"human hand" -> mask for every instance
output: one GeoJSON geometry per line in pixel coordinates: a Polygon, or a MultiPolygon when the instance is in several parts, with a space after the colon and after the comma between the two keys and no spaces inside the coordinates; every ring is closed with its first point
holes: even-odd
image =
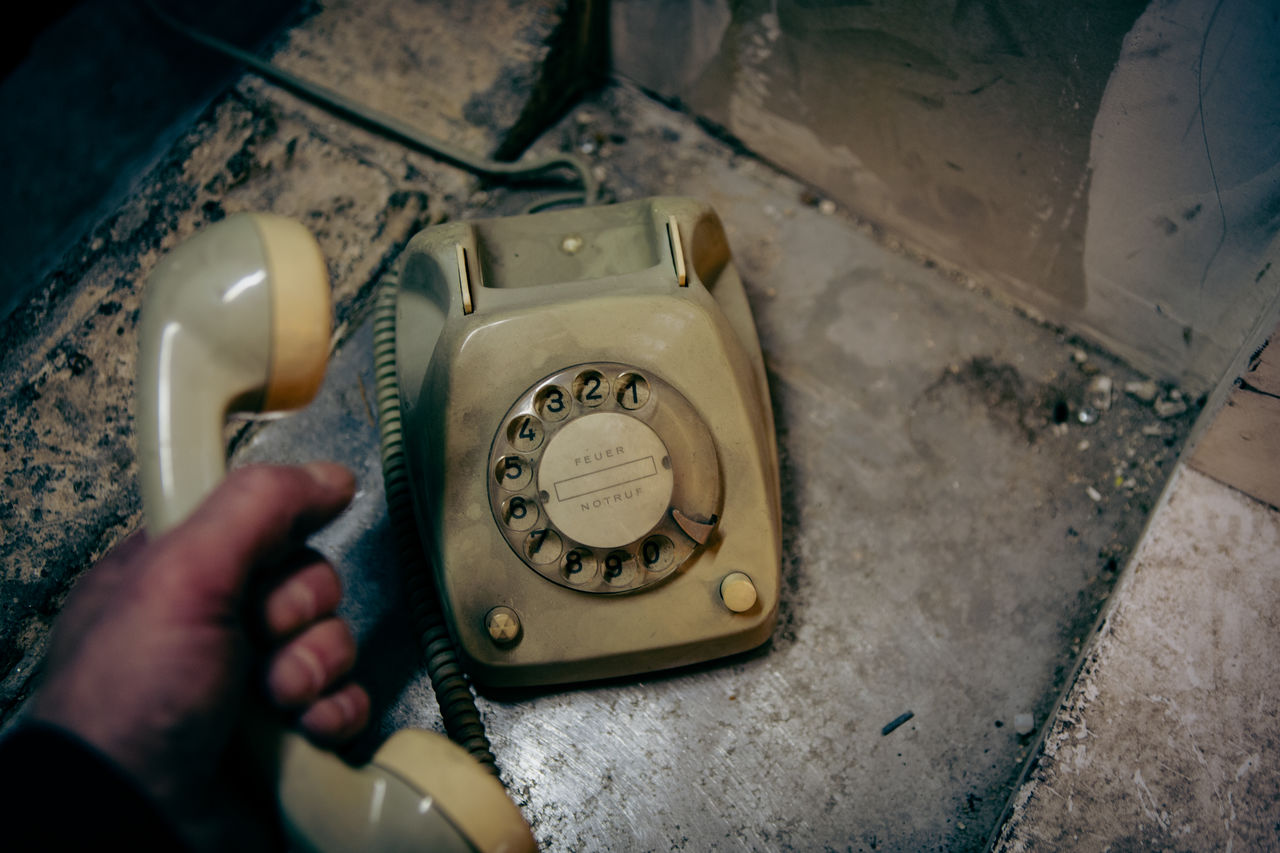
{"type": "Polygon", "coordinates": [[[253,846],[245,831],[253,827],[269,845],[271,831],[244,797],[245,785],[230,778],[235,769],[228,746],[256,675],[270,704],[295,716],[300,727],[319,741],[337,743],[358,734],[368,719],[370,699],[362,687],[340,682],[354,662],[355,644],[347,626],[333,615],[341,596],[338,576],[322,556],[304,547],[305,538],[339,514],[353,496],[354,478],[341,466],[317,463],[303,467],[255,466],[233,471],[188,520],[154,539],[136,533],[86,574],[71,594],[55,626],[43,682],[29,705],[28,718],[62,727],[81,737],[133,776],[194,844],[223,846],[233,836],[238,847],[253,846]]]}

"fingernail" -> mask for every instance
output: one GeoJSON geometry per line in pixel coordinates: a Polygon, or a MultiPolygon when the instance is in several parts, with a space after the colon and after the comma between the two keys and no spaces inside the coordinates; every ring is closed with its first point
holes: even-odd
{"type": "Polygon", "coordinates": [[[342,692],[315,703],[301,716],[299,721],[305,729],[327,736],[334,736],[352,724],[355,718],[355,710],[351,698],[342,692]]]}
{"type": "Polygon", "coordinates": [[[304,647],[298,647],[291,650],[276,663],[270,674],[270,687],[277,700],[286,703],[298,702],[318,693],[323,685],[325,677],[323,666],[314,653],[304,647]]]}
{"type": "Polygon", "coordinates": [[[333,720],[334,714],[332,703],[319,703],[311,707],[300,716],[299,722],[304,729],[318,735],[325,735],[340,726],[342,722],[333,720]]]}
{"type": "Polygon", "coordinates": [[[355,718],[355,711],[353,699],[347,693],[341,692],[333,696],[334,703],[338,708],[341,719],[341,726],[344,728],[352,723],[355,718]]]}

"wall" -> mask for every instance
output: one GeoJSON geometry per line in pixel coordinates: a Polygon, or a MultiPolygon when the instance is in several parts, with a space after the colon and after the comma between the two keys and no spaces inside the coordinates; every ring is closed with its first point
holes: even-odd
{"type": "Polygon", "coordinates": [[[1038,3],[1013,0],[958,0],[932,3],[885,0],[690,0],[635,0],[613,7],[615,69],[661,95],[676,98],[747,146],[900,239],[1055,321],[1094,338],[1150,374],[1202,391],[1218,378],[1278,279],[1263,256],[1267,240],[1280,226],[1280,52],[1270,49],[1280,34],[1279,11],[1258,0],[1038,3]]]}
{"type": "Polygon", "coordinates": [[[1128,35],[1094,123],[1092,138],[1092,175],[1084,249],[1087,302],[1078,320],[1121,355],[1197,386],[1217,381],[1280,285],[1280,243],[1272,243],[1280,225],[1280,7],[1262,0],[1153,2],[1128,35]]]}
{"type": "MultiPolygon", "coordinates": [[[[238,73],[234,63],[177,37],[139,2],[84,0],[31,11],[49,26],[40,33],[27,29],[26,54],[5,56],[16,65],[0,79],[0,161],[6,168],[0,188],[0,319],[24,304],[74,243],[136,190],[140,179],[238,73]]],[[[251,50],[297,16],[298,0],[230,1],[213,4],[191,0],[167,0],[161,5],[179,19],[251,50]]],[[[6,38],[17,40],[24,35],[11,31],[6,38]]],[[[18,30],[34,25],[8,23],[18,30]]]]}

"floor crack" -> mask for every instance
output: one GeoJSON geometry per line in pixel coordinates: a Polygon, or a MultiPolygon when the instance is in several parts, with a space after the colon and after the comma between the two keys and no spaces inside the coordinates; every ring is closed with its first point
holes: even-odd
{"type": "Polygon", "coordinates": [[[1238,387],[1244,390],[1274,399],[1280,400],[1280,394],[1271,392],[1258,388],[1242,378],[1237,380],[1238,387]]]}

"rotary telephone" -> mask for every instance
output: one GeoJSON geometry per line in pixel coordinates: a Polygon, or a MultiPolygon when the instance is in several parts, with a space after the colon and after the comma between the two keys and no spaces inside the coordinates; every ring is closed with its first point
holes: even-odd
{"type": "MultiPolygon", "coordinates": [[[[407,479],[408,509],[432,563],[444,620],[471,677],[489,686],[544,685],[628,675],[709,660],[761,645],[774,627],[779,591],[780,517],[777,454],[763,360],[749,306],[718,217],[707,205],[684,198],[656,198],[621,204],[438,225],[413,238],[403,255],[397,288],[379,300],[379,391],[395,403],[394,440],[402,443],[407,479]]],[[[186,517],[224,472],[223,421],[232,408],[297,409],[318,391],[327,355],[330,309],[324,262],[305,228],[281,217],[250,214],[230,217],[188,240],[156,267],[143,310],[138,415],[141,478],[148,525],[157,532],[186,517]]],[[[252,733],[266,771],[276,773],[284,822],[300,847],[318,850],[521,850],[535,847],[527,825],[498,782],[460,748],[432,732],[397,731],[364,767],[354,768],[302,738],[258,725],[252,733]]]]}

